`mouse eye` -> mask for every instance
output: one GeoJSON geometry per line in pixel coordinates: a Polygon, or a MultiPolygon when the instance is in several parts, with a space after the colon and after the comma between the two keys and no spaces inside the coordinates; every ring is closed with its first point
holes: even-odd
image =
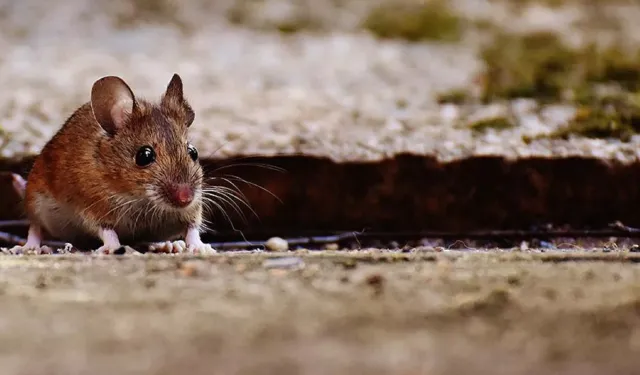
{"type": "Polygon", "coordinates": [[[198,152],[196,148],[193,145],[189,144],[188,147],[188,151],[189,155],[193,161],[196,161],[198,158],[198,152]]]}
{"type": "Polygon", "coordinates": [[[141,167],[147,166],[154,162],[156,158],[155,152],[151,146],[142,146],[137,152],[135,159],[136,164],[141,167]]]}

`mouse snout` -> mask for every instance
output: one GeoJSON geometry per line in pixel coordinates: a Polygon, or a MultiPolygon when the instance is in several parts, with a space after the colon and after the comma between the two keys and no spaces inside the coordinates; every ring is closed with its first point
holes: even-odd
{"type": "Polygon", "coordinates": [[[173,184],[168,186],[167,192],[168,197],[172,204],[178,207],[185,207],[193,201],[194,197],[194,188],[188,184],[173,184]]]}

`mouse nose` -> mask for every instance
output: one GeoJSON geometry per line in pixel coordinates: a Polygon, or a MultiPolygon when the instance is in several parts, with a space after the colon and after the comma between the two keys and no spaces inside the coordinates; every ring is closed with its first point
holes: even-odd
{"type": "Polygon", "coordinates": [[[169,198],[173,204],[179,207],[185,207],[190,204],[193,200],[194,196],[194,188],[187,184],[174,184],[169,187],[169,198]]]}

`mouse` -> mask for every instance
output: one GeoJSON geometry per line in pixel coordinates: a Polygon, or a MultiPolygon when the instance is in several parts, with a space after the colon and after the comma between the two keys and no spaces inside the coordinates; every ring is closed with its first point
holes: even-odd
{"type": "Polygon", "coordinates": [[[95,251],[102,253],[113,253],[124,245],[140,242],[152,243],[151,249],[168,252],[215,253],[215,249],[201,240],[203,225],[203,169],[200,163],[197,148],[189,141],[189,131],[195,119],[195,112],[185,97],[181,77],[175,72],[158,101],[151,101],[135,96],[129,85],[119,76],[107,76],[97,79],[91,88],[90,99],[72,113],[36,157],[26,179],[18,174],[13,174],[13,185],[23,199],[24,208],[29,224],[26,243],[13,248],[13,252],[39,251],[45,236],[72,244],[93,241],[101,244],[95,251]]]}

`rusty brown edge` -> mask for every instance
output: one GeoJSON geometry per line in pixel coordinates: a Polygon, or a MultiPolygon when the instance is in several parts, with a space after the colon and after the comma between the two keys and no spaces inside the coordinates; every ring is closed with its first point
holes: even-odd
{"type": "MultiPolygon", "coordinates": [[[[538,157],[510,160],[500,157],[482,156],[441,163],[434,157],[403,154],[378,162],[336,162],[326,158],[306,156],[248,156],[240,158],[201,160],[209,177],[219,178],[226,174],[233,174],[251,182],[238,184],[255,214],[244,208],[245,222],[227,206],[233,223],[233,229],[220,213],[208,216],[216,230],[227,233],[235,229],[247,235],[254,233],[273,233],[284,235],[305,232],[323,233],[347,231],[458,231],[525,229],[550,223],[580,228],[604,227],[617,220],[631,226],[640,226],[640,165],[583,157],[551,158],[538,157]],[[282,168],[284,172],[263,168],[260,164],[282,168]]],[[[20,218],[22,213],[18,198],[12,191],[8,171],[26,176],[34,157],[28,158],[0,161],[0,192],[5,198],[1,200],[0,220],[20,218]]]]}

